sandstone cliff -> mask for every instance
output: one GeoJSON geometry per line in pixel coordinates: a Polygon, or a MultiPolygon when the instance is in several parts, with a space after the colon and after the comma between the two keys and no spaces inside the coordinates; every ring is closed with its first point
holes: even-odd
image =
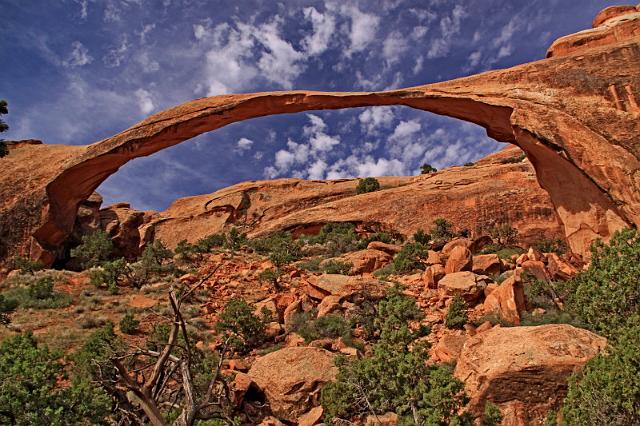
{"type": "Polygon", "coordinates": [[[209,234],[220,232],[231,226],[237,226],[251,236],[265,235],[278,230],[287,230],[295,233],[314,233],[324,224],[330,222],[351,222],[360,225],[363,230],[383,230],[409,236],[419,229],[429,230],[437,217],[447,218],[460,229],[468,229],[476,236],[496,224],[507,223],[519,229],[523,242],[534,242],[542,238],[562,238],[562,231],[547,193],[538,185],[533,168],[529,162],[521,159],[522,151],[513,147],[487,157],[472,166],[454,167],[428,175],[401,177],[380,177],[382,189],[372,193],[356,195],[357,179],[329,181],[308,181],[296,179],[245,182],[210,194],[177,199],[166,211],[155,214],[141,228],[142,239],[159,238],[172,247],[183,239],[193,242],[209,234]]]}
{"type": "Polygon", "coordinates": [[[640,78],[640,8],[630,7],[605,10],[595,22],[596,29],[562,38],[552,46],[547,59],[506,69],[440,83],[383,92],[323,92],[295,91],[216,96],[192,101],[154,115],[115,136],[85,147],[23,144],[11,147],[0,171],[0,259],[21,253],[51,264],[73,230],[78,206],[110,175],[131,159],[148,155],[203,133],[249,118],[282,113],[381,105],[403,105],[473,122],[486,128],[489,135],[497,140],[518,145],[531,161],[541,186],[548,191],[568,241],[574,252],[586,255],[589,244],[596,238],[608,239],[615,230],[631,225],[640,225],[640,78]]]}

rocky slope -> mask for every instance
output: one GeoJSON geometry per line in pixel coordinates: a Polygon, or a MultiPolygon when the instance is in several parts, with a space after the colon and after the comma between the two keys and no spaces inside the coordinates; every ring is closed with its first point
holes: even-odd
{"type": "Polygon", "coordinates": [[[116,246],[134,249],[130,242],[140,241],[142,245],[152,239],[160,239],[172,248],[183,238],[192,243],[210,234],[223,232],[234,225],[252,237],[265,235],[280,230],[290,231],[295,234],[315,233],[325,224],[331,222],[352,222],[364,232],[383,231],[409,236],[419,229],[429,230],[436,218],[443,217],[455,224],[458,229],[468,229],[472,235],[481,235],[494,225],[509,224],[519,230],[522,244],[532,244],[542,239],[555,239],[564,237],[548,194],[538,185],[533,168],[516,147],[510,147],[502,151],[484,158],[472,166],[454,167],[427,175],[403,177],[381,177],[382,190],[356,196],[357,179],[329,181],[308,181],[297,179],[285,179],[246,182],[208,194],[178,199],[164,212],[146,214],[142,224],[142,214],[120,204],[101,209],[102,226],[114,239],[116,246]],[[104,221],[105,217],[112,217],[113,221],[104,221]],[[139,222],[140,228],[130,226],[139,222]]]}
{"type": "Polygon", "coordinates": [[[310,110],[382,105],[404,105],[473,122],[486,128],[490,137],[520,146],[531,161],[541,186],[548,191],[572,250],[581,255],[588,255],[588,247],[595,238],[608,239],[615,230],[630,225],[640,225],[640,126],[638,101],[640,58],[638,7],[630,6],[625,8],[608,9],[595,20],[595,30],[566,37],[552,46],[547,59],[506,69],[440,83],[384,92],[345,93],[300,91],[226,95],[194,100],[155,115],[115,136],[85,147],[70,147],[50,145],[24,145],[11,147],[0,172],[0,258],[5,260],[13,254],[25,254],[51,264],[72,232],[78,208],[107,177],[132,158],[148,155],[208,131],[253,117],[310,110]]]}

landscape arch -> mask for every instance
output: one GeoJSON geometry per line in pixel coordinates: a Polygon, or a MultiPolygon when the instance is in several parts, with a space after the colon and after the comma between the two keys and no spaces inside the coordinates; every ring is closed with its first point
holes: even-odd
{"type": "Polygon", "coordinates": [[[464,120],[483,126],[491,138],[520,146],[534,166],[540,185],[549,193],[571,248],[578,255],[588,255],[589,244],[597,238],[608,239],[616,229],[640,225],[640,94],[640,35],[629,40],[561,55],[507,69],[439,83],[381,92],[327,92],[297,91],[226,95],[193,100],[154,115],[115,136],[87,146],[31,145],[16,146],[3,162],[0,183],[0,260],[26,249],[31,256],[50,264],[73,227],[79,205],[110,175],[131,159],[148,155],[228,124],[261,116],[316,110],[388,105],[402,105],[464,120]],[[37,171],[24,166],[35,158],[47,160],[37,171]]]}

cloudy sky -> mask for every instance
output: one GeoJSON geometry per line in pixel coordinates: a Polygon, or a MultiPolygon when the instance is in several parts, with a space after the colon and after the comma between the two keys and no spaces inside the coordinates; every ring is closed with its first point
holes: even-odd
{"type": "MultiPolygon", "coordinates": [[[[628,3],[608,0],[364,0],[0,0],[0,96],[10,103],[8,139],[36,138],[54,144],[89,144],[115,134],[155,112],[191,99],[226,93],[297,89],[326,90],[385,90],[446,80],[543,58],[548,45],[557,37],[587,28],[598,11],[608,5],[628,3]]],[[[107,203],[127,200],[139,209],[163,209],[177,197],[205,193],[245,180],[284,177],[323,179],[363,176],[416,174],[425,161],[439,168],[473,161],[502,147],[477,126],[403,107],[380,107],[305,113],[263,118],[237,123],[153,155],[130,162],[98,188],[107,203]]]]}

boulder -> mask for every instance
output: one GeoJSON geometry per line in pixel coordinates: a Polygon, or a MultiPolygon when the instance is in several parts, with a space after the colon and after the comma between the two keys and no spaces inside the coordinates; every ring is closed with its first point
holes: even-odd
{"type": "Polygon", "coordinates": [[[324,411],[322,406],[318,406],[313,408],[308,412],[299,417],[297,422],[298,426],[313,426],[319,423],[322,418],[324,411]]]}
{"type": "Polygon", "coordinates": [[[423,279],[426,288],[435,289],[440,279],[445,276],[445,271],[444,267],[440,264],[435,264],[430,266],[429,266],[423,274],[423,279]]]}
{"type": "Polygon", "coordinates": [[[442,264],[443,262],[440,253],[436,251],[432,250],[428,250],[428,254],[425,263],[428,265],[442,264]]]}
{"type": "Polygon", "coordinates": [[[402,249],[401,245],[385,243],[380,241],[373,241],[368,244],[367,249],[376,250],[384,252],[392,256],[398,253],[402,249]]]}
{"type": "Polygon", "coordinates": [[[463,346],[468,337],[463,333],[456,331],[447,331],[438,341],[436,345],[433,348],[431,354],[432,359],[436,362],[449,363],[456,361],[461,353],[463,346]]]}
{"type": "Polygon", "coordinates": [[[515,325],[520,325],[521,314],[525,309],[525,299],[523,287],[518,274],[514,274],[487,295],[482,307],[482,311],[486,313],[496,313],[502,320],[515,325]]]}
{"type": "Polygon", "coordinates": [[[355,275],[372,272],[385,266],[390,263],[393,259],[391,255],[381,250],[366,249],[348,253],[340,257],[339,260],[353,265],[349,273],[355,275]]]}
{"type": "Polygon", "coordinates": [[[310,347],[288,347],[268,354],[256,359],[248,373],[249,376],[263,392],[273,414],[278,418],[285,421],[294,422],[302,415],[318,404],[321,389],[324,383],[334,380],[337,373],[337,369],[334,364],[334,355],[326,350],[310,347]]]}
{"type": "Polygon", "coordinates": [[[547,270],[552,279],[561,280],[567,280],[573,278],[578,272],[576,268],[569,263],[561,259],[557,254],[553,253],[547,253],[545,256],[547,263],[547,270]]]}
{"type": "Polygon", "coordinates": [[[545,265],[542,261],[536,260],[529,260],[522,262],[521,267],[527,272],[537,279],[544,281],[548,281],[550,278],[549,274],[546,269],[545,265]]]}
{"type": "Polygon", "coordinates": [[[446,257],[450,256],[453,249],[457,247],[463,247],[467,249],[471,246],[472,242],[466,238],[455,238],[450,241],[444,245],[441,251],[442,256],[446,257]]]}
{"type": "Polygon", "coordinates": [[[464,382],[466,391],[471,399],[469,407],[476,414],[480,414],[487,400],[500,404],[518,401],[526,405],[531,417],[543,419],[549,408],[561,402],[566,393],[568,377],[601,351],[606,345],[606,339],[588,331],[564,324],[552,324],[532,327],[496,327],[469,338],[464,345],[454,372],[455,376],[464,382]]]}
{"type": "Polygon", "coordinates": [[[451,251],[446,263],[445,268],[445,273],[448,274],[456,272],[471,270],[472,264],[472,255],[469,249],[463,246],[455,246],[451,251]]]}
{"type": "Polygon", "coordinates": [[[495,254],[486,254],[480,255],[473,256],[472,261],[472,270],[474,273],[486,275],[495,275],[500,274],[502,265],[499,257],[495,254]]]}
{"type": "Polygon", "coordinates": [[[388,285],[377,279],[343,275],[337,274],[324,274],[322,275],[309,277],[309,284],[327,295],[341,296],[341,300],[350,299],[357,295],[365,295],[368,297],[379,298],[384,297],[388,285]]]}
{"type": "Polygon", "coordinates": [[[317,307],[318,310],[317,315],[318,318],[324,316],[341,308],[341,304],[340,304],[342,297],[338,295],[330,295],[325,297],[317,307]]]}
{"type": "Polygon", "coordinates": [[[486,286],[485,281],[476,279],[478,276],[472,272],[468,271],[449,273],[438,281],[438,288],[444,296],[449,297],[459,296],[465,299],[465,301],[472,304],[478,300],[483,294],[484,289],[486,286]]]}

